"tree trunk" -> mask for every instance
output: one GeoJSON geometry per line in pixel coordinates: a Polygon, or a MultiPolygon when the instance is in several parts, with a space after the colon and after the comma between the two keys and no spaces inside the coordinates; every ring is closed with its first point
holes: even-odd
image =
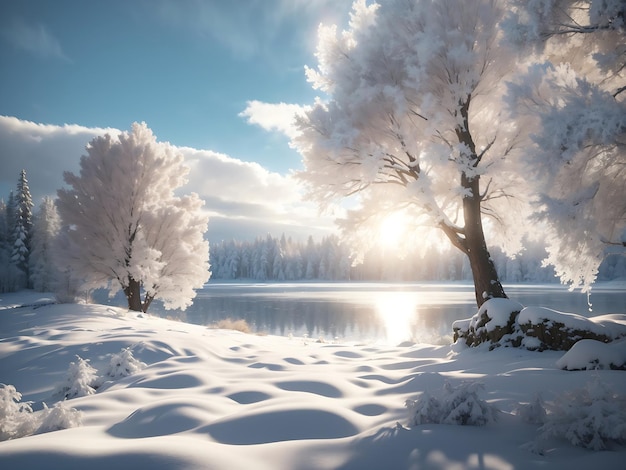
{"type": "Polygon", "coordinates": [[[463,202],[465,229],[465,246],[471,269],[474,283],[477,306],[479,307],[487,300],[491,298],[503,298],[507,297],[501,284],[496,270],[486,245],[481,216],[481,199],[479,193],[479,176],[470,179],[462,174],[462,186],[471,190],[472,196],[465,197],[463,202]]]}
{"type": "Polygon", "coordinates": [[[144,313],[146,313],[154,298],[154,296],[149,296],[147,293],[142,304],[142,309],[144,313]]]}
{"type": "Polygon", "coordinates": [[[140,283],[133,278],[129,277],[129,281],[128,286],[124,287],[123,291],[126,296],[129,310],[134,311],[141,312],[143,311],[142,307],[140,287],[140,283]]]}
{"type": "MultiPolygon", "coordinates": [[[[475,295],[478,308],[487,300],[491,298],[503,298],[507,297],[501,284],[496,270],[487,248],[483,229],[481,208],[482,196],[480,192],[480,178],[478,174],[469,175],[464,171],[461,175],[461,186],[468,191],[463,200],[464,222],[464,238],[458,247],[466,253],[469,258],[475,289],[475,295]]],[[[462,125],[456,129],[458,139],[469,151],[468,156],[473,168],[477,168],[485,151],[480,156],[476,152],[476,147],[469,129],[469,121],[468,117],[471,97],[468,97],[459,110],[462,121],[462,125]]]]}

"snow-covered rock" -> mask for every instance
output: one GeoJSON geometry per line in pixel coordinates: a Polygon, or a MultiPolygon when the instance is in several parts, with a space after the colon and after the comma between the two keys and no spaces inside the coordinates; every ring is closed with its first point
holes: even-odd
{"type": "Polygon", "coordinates": [[[482,305],[476,314],[469,319],[455,321],[452,326],[454,333],[454,341],[463,338],[468,346],[475,346],[479,344],[488,342],[492,345],[497,345],[502,341],[514,341],[517,339],[512,336],[515,332],[515,321],[517,316],[524,306],[518,302],[505,298],[495,298],[487,301],[482,305]]]}
{"type": "Polygon", "coordinates": [[[522,347],[532,350],[549,350],[566,351],[579,341],[586,339],[602,343],[607,343],[626,336],[626,314],[611,314],[588,318],[578,314],[560,312],[549,308],[532,306],[526,307],[510,299],[499,298],[486,301],[474,316],[468,319],[460,320],[453,323],[454,341],[463,340],[469,347],[487,343],[491,349],[500,346],[522,347]]]}
{"type": "Polygon", "coordinates": [[[525,307],[516,320],[525,336],[539,339],[537,350],[568,350],[580,340],[587,339],[603,343],[607,343],[615,339],[626,335],[626,328],[623,323],[626,315],[616,315],[604,316],[596,318],[592,317],[588,318],[575,314],[561,312],[543,307],[525,307]]]}

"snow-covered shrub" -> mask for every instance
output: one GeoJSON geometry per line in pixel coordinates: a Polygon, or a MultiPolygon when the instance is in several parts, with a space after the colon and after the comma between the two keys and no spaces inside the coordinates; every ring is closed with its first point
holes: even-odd
{"type": "Polygon", "coordinates": [[[520,404],[517,408],[517,414],[525,423],[541,425],[545,423],[547,414],[545,403],[539,394],[537,394],[534,400],[527,404],[520,404]]]}
{"type": "Polygon", "coordinates": [[[81,425],[82,419],[82,413],[74,408],[68,407],[65,402],[58,402],[50,409],[45,403],[43,404],[44,408],[38,417],[38,427],[35,434],[38,434],[76,427],[81,425]]]}
{"type": "Polygon", "coordinates": [[[118,353],[111,354],[109,364],[104,376],[114,379],[119,379],[135,373],[146,367],[146,364],[135,358],[132,353],[132,350],[130,347],[124,348],[118,353]]]}
{"type": "Polygon", "coordinates": [[[545,424],[539,428],[540,440],[544,440],[550,437],[565,438],[574,445],[596,450],[606,449],[610,442],[626,443],[626,396],[615,393],[598,380],[587,383],[585,388],[571,391],[558,398],[552,405],[551,412],[547,414],[545,424]]]}
{"type": "Polygon", "coordinates": [[[406,405],[411,413],[408,425],[435,424],[484,425],[496,419],[498,409],[479,398],[478,393],[485,388],[482,384],[475,382],[463,382],[456,388],[446,381],[442,391],[435,396],[425,392],[416,400],[407,400],[406,405]]]}
{"type": "Polygon", "coordinates": [[[42,411],[33,413],[29,402],[21,402],[22,394],[11,385],[0,384],[0,441],[19,438],[31,435],[75,427],[81,425],[82,413],[76,409],[67,407],[64,402],[59,402],[49,409],[45,403],[42,411]]]}
{"type": "Polygon", "coordinates": [[[443,413],[441,402],[435,397],[431,396],[429,392],[425,391],[417,400],[407,400],[405,404],[412,414],[409,421],[409,425],[416,425],[436,423],[441,423],[443,413]]]}
{"type": "Polygon", "coordinates": [[[61,394],[66,398],[74,398],[89,395],[95,393],[95,389],[94,387],[97,383],[97,370],[90,365],[89,364],[89,360],[85,360],[78,356],[76,362],[71,362],[67,372],[65,381],[60,390],[61,394]]]}
{"type": "Polygon", "coordinates": [[[12,385],[0,384],[0,441],[22,437],[26,435],[32,434],[36,426],[35,420],[32,414],[32,409],[29,402],[21,402],[22,394],[12,385]]]}

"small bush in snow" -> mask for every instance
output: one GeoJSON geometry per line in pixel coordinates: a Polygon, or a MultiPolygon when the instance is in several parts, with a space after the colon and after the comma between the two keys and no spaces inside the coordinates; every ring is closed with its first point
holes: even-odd
{"type": "Polygon", "coordinates": [[[484,389],[482,384],[474,382],[463,382],[455,389],[449,382],[445,382],[442,392],[436,397],[425,391],[417,400],[407,400],[406,405],[412,413],[408,425],[435,424],[483,425],[496,419],[498,410],[478,397],[479,391],[484,389]]]}
{"type": "Polygon", "coordinates": [[[57,402],[52,408],[48,408],[44,402],[44,409],[40,412],[39,421],[38,419],[39,425],[36,432],[37,434],[50,432],[80,426],[82,419],[82,413],[74,408],[68,407],[65,402],[57,402]]]}
{"type": "Polygon", "coordinates": [[[63,403],[58,403],[51,409],[47,407],[45,403],[42,411],[33,413],[29,402],[21,402],[22,394],[11,385],[0,384],[0,441],[19,438],[35,434],[59,430],[81,425],[82,414],[74,408],[69,408],[63,403]]]}
{"type": "Polygon", "coordinates": [[[536,424],[540,425],[545,423],[547,415],[545,404],[540,395],[539,393],[531,403],[525,404],[520,404],[517,409],[517,414],[525,423],[532,424],[536,424]]]}
{"type": "Polygon", "coordinates": [[[0,384],[0,441],[18,438],[27,435],[32,434],[36,426],[32,413],[32,409],[29,402],[21,403],[22,394],[16,390],[14,386],[10,385],[0,384]]]}
{"type": "Polygon", "coordinates": [[[85,360],[78,356],[76,362],[71,362],[67,373],[65,382],[61,388],[61,392],[64,397],[69,399],[89,395],[95,393],[95,389],[94,387],[97,383],[98,378],[96,369],[89,365],[89,360],[85,360]]]}
{"type": "Polygon", "coordinates": [[[105,373],[106,377],[114,379],[119,379],[135,373],[146,367],[146,364],[134,358],[131,348],[124,348],[118,353],[111,354],[111,355],[108,367],[105,373]]]}
{"type": "Polygon", "coordinates": [[[620,396],[612,391],[604,384],[597,380],[587,384],[586,388],[575,390],[564,395],[554,402],[551,412],[547,414],[545,424],[539,428],[541,441],[550,437],[565,438],[574,445],[596,450],[605,449],[610,442],[626,443],[626,397],[620,396]]]}

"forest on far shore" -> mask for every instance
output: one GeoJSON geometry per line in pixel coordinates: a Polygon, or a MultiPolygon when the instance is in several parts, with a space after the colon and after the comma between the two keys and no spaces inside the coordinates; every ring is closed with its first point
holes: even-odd
{"type": "MultiPolygon", "coordinates": [[[[427,250],[424,255],[415,253],[401,256],[392,251],[381,248],[372,249],[364,255],[362,263],[354,264],[352,250],[335,235],[330,235],[317,242],[310,236],[306,242],[296,241],[283,235],[279,238],[269,235],[251,241],[230,240],[211,244],[210,251],[211,279],[250,279],[263,281],[328,280],[397,281],[446,281],[471,280],[472,276],[467,257],[457,250],[451,248],[440,250],[427,250]]],[[[547,253],[541,241],[526,241],[524,250],[512,259],[495,246],[489,250],[502,281],[514,282],[559,283],[552,266],[542,266],[547,253]]],[[[607,281],[626,277],[626,256],[608,255],[600,267],[597,280],[607,281]]]]}

